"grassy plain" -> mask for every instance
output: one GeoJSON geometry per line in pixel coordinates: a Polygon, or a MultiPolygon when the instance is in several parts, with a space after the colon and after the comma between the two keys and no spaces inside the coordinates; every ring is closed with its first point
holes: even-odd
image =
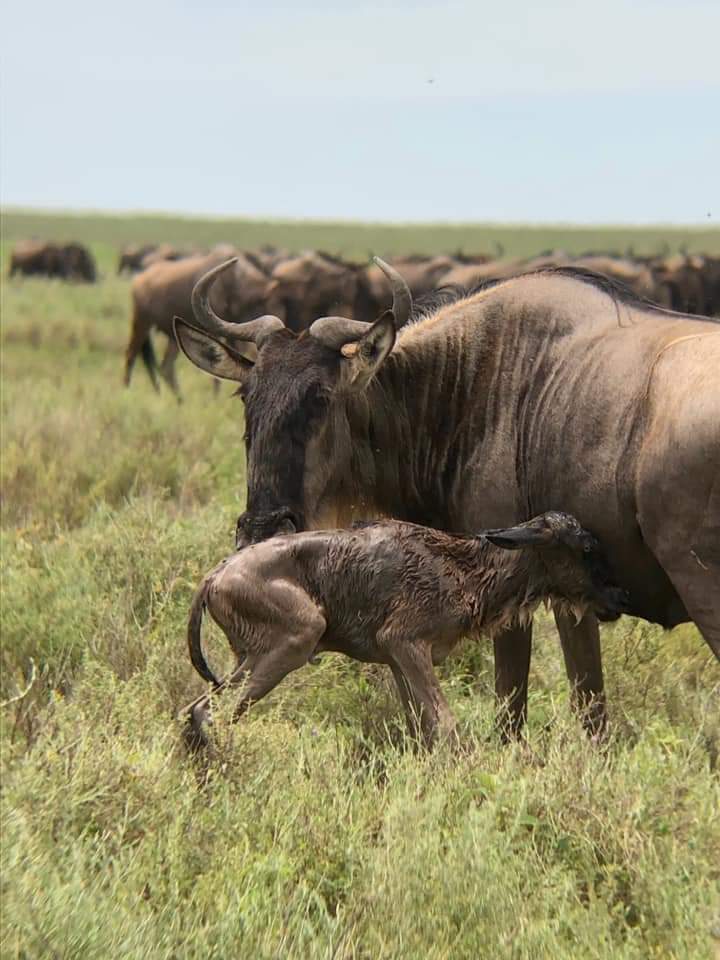
{"type": "MultiPolygon", "coordinates": [[[[488,648],[470,644],[442,672],[468,748],[461,757],[418,756],[405,744],[394,694],[383,672],[330,657],[294,675],[234,729],[222,708],[214,729],[217,749],[207,782],[201,784],[179,746],[174,711],[202,689],[184,654],[188,602],[202,573],[228,551],[243,492],[242,408],[225,387],[216,399],[207,378],[181,364],[184,405],[153,394],[141,368],[128,392],[119,385],[128,321],[128,281],[113,276],[112,252],[122,240],[154,237],[149,221],[19,221],[13,214],[5,219],[6,240],[35,232],[90,241],[106,277],[91,288],[38,280],[2,282],[2,675],[2,904],[0,952],[3,958],[226,958],[235,956],[318,958],[714,958],[720,957],[720,690],[717,666],[692,626],[667,633],[627,619],[603,631],[614,736],[605,751],[590,746],[572,717],[556,637],[542,617],[533,662],[528,745],[502,749],[493,736],[492,663],[488,648]],[[4,703],[26,687],[33,660],[34,684],[23,700],[4,703]]],[[[223,230],[194,233],[190,223],[155,219],[157,238],[199,243],[246,236],[223,230]]],[[[294,226],[300,246],[340,246],[330,238],[294,226]]],[[[213,663],[226,657],[218,634],[206,629],[213,663]]],[[[356,234],[344,251],[362,251],[356,234]]],[[[556,244],[545,236],[533,249],[556,244]]],[[[285,235],[260,237],[289,244],[285,235]]]]}
{"type": "Polygon", "coordinates": [[[207,247],[224,241],[249,250],[269,243],[295,252],[305,249],[322,249],[362,261],[372,254],[441,253],[484,253],[508,256],[532,256],[547,250],[564,250],[572,255],[593,251],[631,252],[648,255],[679,251],[720,254],[720,229],[716,227],[604,227],[563,225],[441,224],[367,224],[344,222],[265,221],[230,219],[209,219],[154,214],[60,214],[14,210],[3,212],[3,235],[8,243],[31,237],[60,240],[79,239],[92,245],[102,267],[112,270],[116,260],[117,246],[129,243],[168,241],[192,247],[207,247]]]}

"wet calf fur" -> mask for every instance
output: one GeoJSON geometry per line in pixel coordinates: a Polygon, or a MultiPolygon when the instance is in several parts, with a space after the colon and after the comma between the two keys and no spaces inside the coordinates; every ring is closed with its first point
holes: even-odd
{"type": "MultiPolygon", "coordinates": [[[[234,719],[273,689],[284,677],[322,651],[337,651],[359,661],[387,664],[391,668],[412,734],[431,746],[439,736],[454,734],[454,720],[432,667],[443,660],[463,636],[487,633],[496,637],[513,625],[529,622],[540,601],[547,600],[578,617],[591,610],[606,620],[616,618],[626,607],[627,595],[614,585],[597,540],[566,513],[548,512],[520,525],[475,536],[454,536],[430,528],[394,521],[367,523],[348,530],[317,531],[281,536],[246,547],[225,560],[205,577],[192,603],[188,629],[189,652],[197,672],[219,692],[228,687],[241,687],[234,719]],[[220,681],[208,666],[201,646],[201,624],[205,607],[225,633],[237,659],[237,669],[220,681]]],[[[188,706],[188,742],[198,746],[206,741],[202,726],[208,720],[211,694],[206,694],[188,706]]]]}

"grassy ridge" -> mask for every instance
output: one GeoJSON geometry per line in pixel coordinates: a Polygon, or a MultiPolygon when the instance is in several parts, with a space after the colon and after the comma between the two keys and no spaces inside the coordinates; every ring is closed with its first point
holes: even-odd
{"type": "MultiPolygon", "coordinates": [[[[543,617],[534,649],[529,745],[502,750],[493,737],[492,664],[488,648],[470,644],[443,671],[444,687],[461,724],[466,749],[461,757],[417,757],[403,740],[399,707],[384,672],[329,656],[295,674],[235,729],[229,723],[230,700],[220,708],[213,732],[217,746],[207,782],[201,782],[179,747],[174,711],[202,689],[187,661],[183,638],[189,599],[203,572],[228,551],[243,489],[242,408],[226,386],[216,399],[207,378],[183,363],[179,368],[185,403],[153,394],[140,368],[129,391],[119,387],[128,315],[128,281],[109,276],[94,288],[27,279],[4,283],[2,339],[2,632],[0,698],[7,701],[26,686],[33,660],[37,677],[25,698],[2,708],[2,899],[0,953],[4,957],[147,957],[474,958],[717,958],[720,930],[720,691],[717,666],[692,626],[666,633],[628,619],[603,631],[614,736],[607,750],[592,749],[571,717],[556,636],[543,617]]],[[[116,234],[87,236],[77,231],[110,266],[116,234]]],[[[227,662],[217,631],[206,625],[204,635],[214,664],[227,662]]]]}

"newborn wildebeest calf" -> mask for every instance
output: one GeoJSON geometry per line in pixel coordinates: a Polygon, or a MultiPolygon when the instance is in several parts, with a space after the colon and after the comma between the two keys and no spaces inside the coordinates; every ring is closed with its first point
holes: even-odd
{"type": "MultiPolygon", "coordinates": [[[[207,574],[192,603],[188,629],[189,652],[195,669],[218,691],[230,686],[243,685],[235,719],[274,688],[287,675],[323,651],[338,651],[360,661],[387,664],[392,670],[413,736],[420,734],[429,747],[440,734],[452,733],[455,722],[433,670],[464,635],[498,632],[512,623],[527,622],[543,599],[568,607],[579,617],[591,610],[606,620],[616,618],[625,608],[627,595],[613,584],[598,542],[568,514],[549,512],[517,526],[472,536],[456,536],[408,523],[384,520],[347,529],[285,535],[243,548],[207,574]],[[238,660],[237,669],[221,682],[214,676],[203,655],[200,631],[205,606],[226,635],[238,660]]],[[[208,718],[211,693],[189,704],[188,743],[204,744],[203,724],[208,718]]]]}

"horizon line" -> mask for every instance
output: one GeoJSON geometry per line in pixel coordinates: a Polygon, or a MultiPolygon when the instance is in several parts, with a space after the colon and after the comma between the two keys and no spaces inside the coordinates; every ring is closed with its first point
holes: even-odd
{"type": "Polygon", "coordinates": [[[0,218],[6,214],[81,217],[86,216],[120,218],[174,219],[225,223],[236,222],[266,224],[399,228],[418,227],[438,228],[509,229],[575,229],[584,230],[607,229],[639,229],[720,230],[720,225],[710,218],[708,222],[638,221],[629,222],[605,221],[542,221],[490,220],[486,221],[442,220],[363,220],[350,218],[274,216],[173,211],[142,208],[89,208],[33,206],[8,204],[0,206],[0,218]]]}

